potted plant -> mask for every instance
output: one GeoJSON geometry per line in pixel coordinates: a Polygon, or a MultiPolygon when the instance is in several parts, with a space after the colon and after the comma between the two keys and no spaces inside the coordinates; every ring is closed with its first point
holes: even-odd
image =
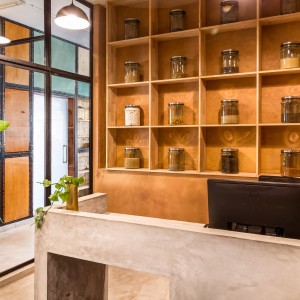
{"type": "Polygon", "coordinates": [[[58,202],[60,198],[64,204],[66,201],[66,209],[70,210],[74,210],[78,211],[78,185],[84,183],[84,177],[75,177],[66,175],[61,177],[57,183],[52,183],[49,179],[45,179],[42,183],[45,188],[53,185],[55,188],[55,190],[49,197],[51,204],[47,210],[42,207],[37,208],[35,211],[35,224],[38,229],[42,227],[43,222],[46,215],[51,208],[55,202],[58,202]]]}

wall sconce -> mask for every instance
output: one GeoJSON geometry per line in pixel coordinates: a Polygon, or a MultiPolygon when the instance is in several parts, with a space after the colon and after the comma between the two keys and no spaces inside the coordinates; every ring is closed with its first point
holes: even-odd
{"type": "Polygon", "coordinates": [[[66,29],[77,30],[88,28],[90,24],[89,20],[85,12],[81,9],[73,4],[73,0],[71,4],[60,9],[57,14],[55,20],[55,24],[61,27],[66,29]]]}

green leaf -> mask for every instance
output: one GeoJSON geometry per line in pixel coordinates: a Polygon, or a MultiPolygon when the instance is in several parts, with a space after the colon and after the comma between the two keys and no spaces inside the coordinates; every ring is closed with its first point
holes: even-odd
{"type": "Polygon", "coordinates": [[[0,131],[4,131],[5,130],[9,127],[10,123],[3,120],[0,120],[0,131]]]}
{"type": "Polygon", "coordinates": [[[78,180],[79,180],[79,184],[83,184],[84,182],[84,178],[83,177],[79,177],[78,180]]]}
{"type": "Polygon", "coordinates": [[[69,192],[65,192],[60,194],[60,197],[64,203],[65,202],[68,200],[69,196],[69,192]]]}
{"type": "Polygon", "coordinates": [[[48,197],[49,200],[55,202],[59,201],[58,194],[56,190],[55,192],[48,197]]]}
{"type": "Polygon", "coordinates": [[[47,179],[44,179],[43,183],[42,183],[45,188],[51,186],[52,184],[52,182],[47,179]]]}
{"type": "Polygon", "coordinates": [[[43,207],[40,207],[35,210],[36,214],[41,214],[39,213],[43,212],[43,207]]]}

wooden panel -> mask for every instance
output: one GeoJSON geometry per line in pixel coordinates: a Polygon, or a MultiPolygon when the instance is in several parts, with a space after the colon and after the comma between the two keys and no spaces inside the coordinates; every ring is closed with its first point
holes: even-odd
{"type": "Polygon", "coordinates": [[[10,122],[10,126],[5,132],[5,152],[12,152],[29,151],[30,128],[29,127],[29,92],[20,90],[6,89],[5,92],[5,119],[10,122]]]}
{"type": "Polygon", "coordinates": [[[300,133],[299,126],[282,126],[270,127],[269,126],[261,128],[261,163],[260,161],[261,169],[261,173],[278,174],[280,173],[280,154],[282,149],[300,149],[300,133]]]}
{"type": "MultiPolygon", "coordinates": [[[[206,5],[205,15],[206,19],[206,26],[208,26],[220,24],[220,5],[221,1],[219,0],[207,0],[205,1],[206,5]]],[[[239,1],[239,21],[243,21],[253,19],[257,18],[256,17],[256,0],[242,0],[244,1],[239,1]]]]}
{"type": "Polygon", "coordinates": [[[280,0],[262,0],[261,3],[261,17],[268,17],[276,15],[280,15],[280,0]]]}
{"type": "Polygon", "coordinates": [[[287,23],[269,26],[262,27],[261,53],[261,62],[262,70],[273,70],[280,69],[280,46],[283,42],[294,41],[300,41],[300,33],[299,29],[300,25],[300,22],[293,22],[291,23],[287,23]]]}
{"type": "Polygon", "coordinates": [[[4,189],[4,221],[8,222],[30,216],[29,215],[29,158],[28,157],[19,157],[15,158],[5,158],[5,170],[4,174],[5,178],[4,189]]]}
{"type": "Polygon", "coordinates": [[[256,132],[255,127],[238,127],[231,126],[224,128],[206,128],[206,171],[219,171],[220,169],[221,148],[231,147],[232,148],[239,148],[239,171],[242,172],[251,173],[249,172],[256,173],[256,132]]]}
{"type": "Polygon", "coordinates": [[[281,97],[286,96],[295,95],[300,95],[300,74],[294,74],[292,75],[277,76],[267,77],[263,77],[262,80],[261,101],[260,110],[261,110],[260,121],[262,123],[281,123],[281,97]]]}
{"type": "Polygon", "coordinates": [[[205,112],[206,124],[218,124],[218,113],[221,103],[221,99],[235,99],[239,100],[239,116],[240,124],[256,124],[256,78],[248,78],[246,79],[236,79],[224,80],[208,81],[206,84],[206,108],[205,112]]]}
{"type": "Polygon", "coordinates": [[[228,49],[232,49],[239,50],[239,56],[240,60],[239,67],[239,72],[252,72],[256,71],[256,28],[250,29],[245,29],[237,31],[223,32],[212,35],[213,34],[206,34],[206,75],[211,75],[220,74],[220,63],[221,51],[228,49]]]}
{"type": "Polygon", "coordinates": [[[199,100],[199,95],[198,82],[196,83],[190,83],[167,85],[162,85],[155,87],[158,91],[158,99],[152,99],[153,101],[157,101],[157,111],[152,111],[152,125],[168,125],[168,103],[173,102],[184,102],[183,116],[184,124],[187,125],[197,125],[199,121],[199,110],[198,106],[199,100]]]}
{"type": "Polygon", "coordinates": [[[170,60],[172,56],[187,56],[187,77],[194,77],[199,75],[199,50],[198,46],[199,42],[199,37],[192,37],[190,38],[186,38],[167,41],[162,42],[158,42],[157,50],[158,52],[158,58],[157,62],[158,66],[158,75],[153,74],[154,79],[158,78],[159,79],[170,79],[171,64],[170,60]]]}
{"type": "Polygon", "coordinates": [[[138,87],[123,89],[110,89],[108,109],[109,112],[108,117],[108,126],[125,126],[125,113],[124,109],[126,104],[132,104],[139,105],[141,108],[140,115],[141,113],[140,124],[141,126],[145,125],[149,125],[149,86],[145,87],[138,87]]]}

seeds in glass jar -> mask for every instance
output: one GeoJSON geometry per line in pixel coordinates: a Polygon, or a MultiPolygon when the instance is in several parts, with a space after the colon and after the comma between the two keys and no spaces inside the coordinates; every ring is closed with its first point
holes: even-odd
{"type": "Polygon", "coordinates": [[[173,117],[171,121],[170,125],[180,125],[184,124],[182,117],[173,117]]]}
{"type": "Polygon", "coordinates": [[[129,83],[136,82],[140,81],[140,77],[138,72],[136,71],[138,70],[132,70],[125,74],[125,83],[129,83]]]}
{"type": "Polygon", "coordinates": [[[292,68],[296,68],[300,67],[300,57],[294,57],[292,58],[282,58],[280,61],[280,68],[283,69],[292,68]]]}
{"type": "Polygon", "coordinates": [[[124,158],[124,167],[127,169],[133,169],[140,168],[140,158],[124,158]]]}

